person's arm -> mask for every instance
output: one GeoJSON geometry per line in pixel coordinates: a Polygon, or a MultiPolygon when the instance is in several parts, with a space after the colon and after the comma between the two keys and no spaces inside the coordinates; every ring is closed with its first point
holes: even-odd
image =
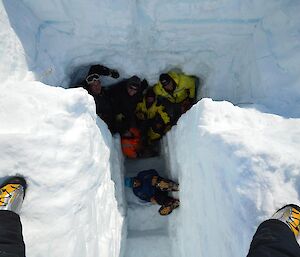
{"type": "Polygon", "coordinates": [[[98,74],[104,76],[110,76],[114,78],[118,78],[119,76],[119,74],[117,70],[111,69],[105,66],[98,64],[99,65],[95,65],[91,66],[91,67],[88,73],[89,75],[91,74],[95,74],[93,73],[98,74]]]}
{"type": "Polygon", "coordinates": [[[149,202],[151,202],[151,197],[150,197],[145,193],[140,189],[142,188],[133,188],[133,191],[136,196],[142,200],[149,202]]]}
{"type": "Polygon", "coordinates": [[[141,103],[138,103],[136,107],[135,112],[136,117],[140,120],[145,120],[145,115],[143,111],[143,102],[139,102],[141,103]]]}
{"type": "Polygon", "coordinates": [[[157,111],[159,114],[164,123],[166,124],[170,123],[170,118],[168,114],[164,111],[164,107],[161,105],[157,107],[157,111]]]}
{"type": "Polygon", "coordinates": [[[187,75],[181,74],[180,83],[188,90],[189,94],[189,99],[193,101],[194,101],[195,97],[195,78],[187,75]]]}

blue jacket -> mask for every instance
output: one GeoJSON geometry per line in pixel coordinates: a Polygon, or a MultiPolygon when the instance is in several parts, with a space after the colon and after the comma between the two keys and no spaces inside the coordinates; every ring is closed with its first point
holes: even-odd
{"type": "Polygon", "coordinates": [[[134,187],[133,190],[134,194],[142,200],[150,202],[152,197],[154,196],[157,189],[155,188],[157,187],[152,186],[152,178],[155,176],[159,176],[159,175],[156,170],[152,169],[148,170],[147,170],[139,172],[137,176],[135,178],[139,180],[141,183],[142,184],[138,187],[134,187]]]}

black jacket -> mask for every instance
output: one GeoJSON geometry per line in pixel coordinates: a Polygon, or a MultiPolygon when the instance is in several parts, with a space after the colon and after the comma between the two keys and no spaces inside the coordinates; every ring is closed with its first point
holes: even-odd
{"type": "Polygon", "coordinates": [[[95,101],[96,107],[96,112],[99,117],[108,125],[108,127],[113,134],[114,132],[114,114],[112,104],[110,99],[109,96],[108,96],[105,88],[102,88],[101,92],[102,93],[94,96],[93,96],[95,101]]]}
{"type": "Polygon", "coordinates": [[[141,183],[142,184],[138,187],[134,187],[133,190],[134,194],[141,199],[148,202],[151,202],[151,199],[156,193],[158,191],[155,186],[152,185],[152,180],[154,176],[159,176],[159,175],[156,170],[152,169],[148,170],[147,170],[139,172],[137,176],[136,177],[141,183]]]}
{"type": "Polygon", "coordinates": [[[143,97],[143,92],[144,90],[148,85],[147,81],[145,80],[142,81],[141,86],[139,90],[134,96],[130,96],[127,91],[127,85],[128,79],[126,79],[114,85],[108,87],[107,92],[111,100],[115,115],[116,116],[120,114],[124,117],[123,118],[121,126],[122,128],[118,132],[122,133],[135,123],[135,109],[137,105],[137,103],[141,101],[143,97]]]}
{"type": "MultiPolygon", "coordinates": [[[[108,125],[108,127],[113,134],[114,132],[114,114],[111,100],[107,92],[106,88],[102,87],[101,92],[101,94],[95,95],[92,94],[89,90],[88,84],[87,83],[85,79],[81,84],[94,98],[96,106],[96,112],[99,117],[108,125]]],[[[90,67],[89,71],[86,77],[92,74],[97,74],[101,76],[111,76],[112,72],[112,70],[102,65],[97,64],[99,65],[94,65],[90,67]]]]}

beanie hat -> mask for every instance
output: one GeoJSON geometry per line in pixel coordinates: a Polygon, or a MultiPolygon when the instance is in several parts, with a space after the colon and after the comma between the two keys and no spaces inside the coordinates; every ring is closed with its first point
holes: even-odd
{"type": "Polygon", "coordinates": [[[161,73],[159,80],[162,85],[163,86],[164,86],[168,85],[171,81],[172,78],[170,77],[171,76],[165,73],[163,73],[162,75],[161,73]]]}
{"type": "Polygon", "coordinates": [[[125,186],[131,188],[133,187],[134,178],[132,177],[125,177],[124,182],[125,182],[125,186]]]}
{"type": "Polygon", "coordinates": [[[139,89],[141,86],[141,82],[140,78],[136,76],[132,76],[132,77],[128,79],[127,83],[127,87],[136,88],[134,89],[139,89]]]}

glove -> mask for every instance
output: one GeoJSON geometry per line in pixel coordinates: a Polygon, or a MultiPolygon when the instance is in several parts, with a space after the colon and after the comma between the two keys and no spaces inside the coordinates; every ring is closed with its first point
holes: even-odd
{"type": "Polygon", "coordinates": [[[150,198],[151,203],[156,204],[157,204],[157,202],[154,196],[150,198]]]}
{"type": "Polygon", "coordinates": [[[117,70],[111,69],[110,72],[110,76],[114,78],[119,78],[119,72],[117,70]]]}
{"type": "Polygon", "coordinates": [[[143,113],[141,112],[136,112],[136,115],[139,120],[145,120],[145,117],[143,113]]]}
{"type": "Polygon", "coordinates": [[[124,114],[120,113],[116,115],[116,121],[120,121],[119,122],[123,121],[124,117],[125,118],[124,114]]]}

